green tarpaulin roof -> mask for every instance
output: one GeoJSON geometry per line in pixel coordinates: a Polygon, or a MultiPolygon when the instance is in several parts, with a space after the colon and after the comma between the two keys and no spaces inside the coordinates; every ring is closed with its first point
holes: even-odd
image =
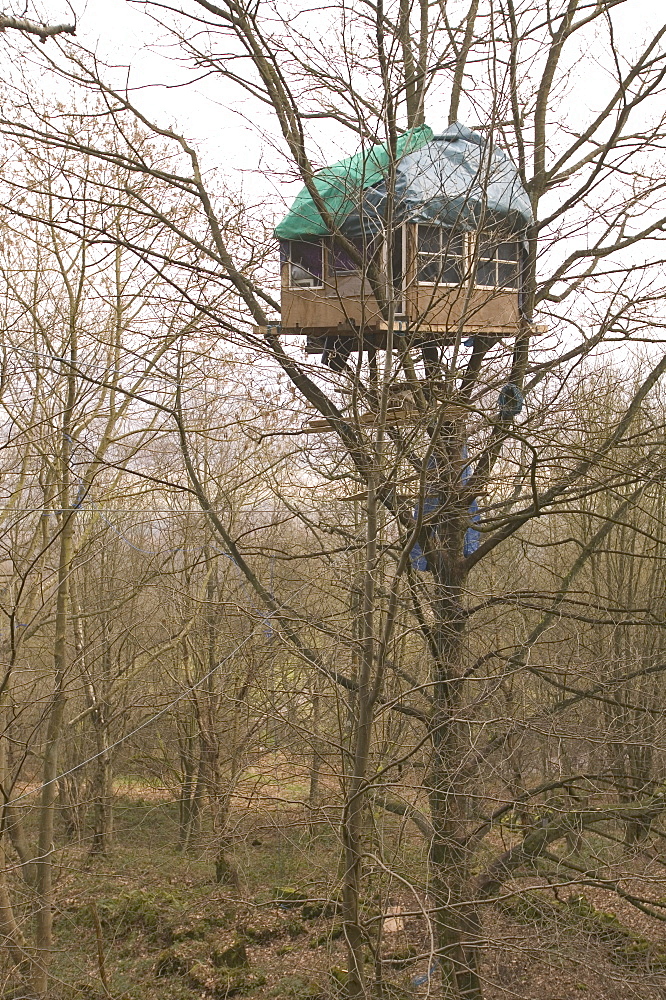
{"type": "MultiPolygon", "coordinates": [[[[385,179],[390,162],[389,150],[384,143],[359,152],[317,172],[314,180],[315,186],[327,206],[335,225],[339,226],[358,205],[358,198],[361,191],[385,179]]],[[[275,235],[282,239],[302,239],[306,237],[328,235],[328,230],[306,187],[299,192],[286,216],[275,229],[275,235]]],[[[403,134],[397,139],[396,152],[398,158],[423,146],[433,139],[433,131],[424,125],[403,134]]]]}

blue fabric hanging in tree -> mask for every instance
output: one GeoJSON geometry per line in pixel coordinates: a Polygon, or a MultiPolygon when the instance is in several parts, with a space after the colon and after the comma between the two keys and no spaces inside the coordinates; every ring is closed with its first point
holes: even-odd
{"type": "MultiPolygon", "coordinates": [[[[463,555],[467,557],[477,550],[481,542],[481,533],[477,528],[470,526],[465,533],[463,543],[463,555]]],[[[473,524],[477,524],[481,521],[477,499],[473,498],[468,509],[469,510],[470,520],[473,524]]],[[[472,475],[472,469],[470,464],[466,464],[463,469],[461,480],[463,485],[467,484],[472,475]]],[[[468,450],[467,443],[463,443],[462,456],[463,460],[467,462],[468,458],[468,450]]]]}
{"type": "MultiPolygon", "coordinates": [[[[429,567],[425,556],[419,543],[415,542],[410,552],[410,560],[414,569],[423,572],[428,571],[429,567]]],[[[423,516],[427,517],[436,511],[440,505],[438,499],[434,497],[426,497],[423,504],[423,516]]],[[[413,512],[414,519],[417,520],[419,516],[420,505],[418,503],[413,512]]],[[[429,529],[431,535],[433,529],[429,529]]]]}
{"type": "MultiPolygon", "coordinates": [[[[481,543],[481,533],[477,528],[470,526],[465,533],[463,543],[463,556],[468,557],[478,549],[481,543]]],[[[480,523],[480,514],[477,499],[473,498],[469,508],[470,520],[474,523],[480,523]]]]}
{"type": "Polygon", "coordinates": [[[428,565],[427,560],[418,542],[416,542],[410,552],[410,560],[413,568],[418,571],[425,572],[428,570],[428,565]]]}
{"type": "MultiPolygon", "coordinates": [[[[466,529],[463,541],[463,555],[467,557],[477,550],[481,543],[481,532],[473,525],[480,524],[481,518],[477,499],[473,498],[468,508],[469,516],[472,525],[466,529]]],[[[424,573],[430,569],[425,555],[419,543],[415,542],[410,552],[410,559],[413,569],[424,573]]],[[[426,497],[423,506],[424,518],[435,512],[440,505],[438,500],[433,497],[426,497]]],[[[466,464],[463,469],[461,479],[464,486],[472,476],[472,469],[470,464],[466,464]]],[[[464,444],[462,450],[462,457],[465,462],[468,458],[468,445],[464,444]]],[[[413,513],[414,519],[418,519],[420,507],[417,503],[413,513]]],[[[433,529],[429,529],[431,535],[433,529]]]]}
{"type": "Polygon", "coordinates": [[[520,414],[523,408],[524,398],[521,391],[518,386],[513,383],[507,383],[501,390],[499,395],[498,402],[499,415],[501,419],[510,419],[520,414]]]}

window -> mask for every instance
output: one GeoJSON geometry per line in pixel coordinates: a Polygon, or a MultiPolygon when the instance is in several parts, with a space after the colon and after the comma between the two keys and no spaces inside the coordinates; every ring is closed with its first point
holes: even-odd
{"type": "MultiPolygon", "coordinates": [[[[346,274],[357,273],[362,270],[362,265],[360,265],[353,260],[350,253],[341,244],[337,239],[333,239],[331,247],[331,268],[334,274],[346,274]]],[[[362,261],[368,260],[373,251],[371,244],[364,244],[363,239],[353,239],[351,241],[356,248],[360,256],[362,261]]]]}
{"type": "Polygon", "coordinates": [[[361,260],[360,264],[353,260],[349,251],[343,247],[341,241],[335,238],[331,239],[330,262],[331,273],[338,274],[346,274],[357,273],[364,270],[377,253],[377,249],[380,243],[380,237],[376,236],[357,236],[353,238],[347,237],[356,249],[361,260]]]}
{"type": "Polygon", "coordinates": [[[349,252],[335,240],[332,247],[332,269],[335,274],[345,274],[354,273],[360,270],[359,265],[353,261],[349,252]]]}
{"type": "Polygon", "coordinates": [[[463,281],[465,270],[465,235],[440,226],[418,224],[417,264],[417,280],[421,283],[435,284],[439,283],[457,285],[463,281]]]}
{"type": "Polygon", "coordinates": [[[303,241],[291,240],[289,247],[289,284],[291,288],[318,288],[323,287],[323,245],[321,240],[303,241]]]}
{"type": "Polygon", "coordinates": [[[515,241],[500,242],[501,236],[480,235],[477,240],[477,252],[478,258],[476,272],[476,285],[517,291],[519,282],[519,270],[520,250],[519,243],[515,241]]]}

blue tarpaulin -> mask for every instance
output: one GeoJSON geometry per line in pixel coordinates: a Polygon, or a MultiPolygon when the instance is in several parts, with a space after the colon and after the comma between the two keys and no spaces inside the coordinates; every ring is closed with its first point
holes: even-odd
{"type": "MultiPolygon", "coordinates": [[[[522,185],[516,168],[504,151],[481,135],[458,123],[454,123],[444,132],[418,148],[408,152],[397,161],[395,172],[393,217],[395,225],[407,221],[414,223],[434,224],[459,230],[475,231],[480,228],[501,228],[510,233],[523,233],[533,221],[530,199],[522,185]]],[[[371,236],[383,230],[387,216],[388,178],[364,190],[362,199],[342,225],[342,231],[351,239],[371,236]]]]}
{"type": "MultiPolygon", "coordinates": [[[[465,533],[463,544],[463,555],[467,557],[477,550],[481,542],[481,533],[477,528],[470,526],[465,533]]],[[[469,509],[470,521],[474,524],[480,523],[480,516],[478,503],[475,497],[470,504],[469,509]]],[[[461,480],[463,485],[467,484],[472,475],[472,468],[470,464],[466,464],[463,469],[461,480]]],[[[464,461],[468,461],[468,448],[466,442],[462,449],[462,457],[464,461]]]]}
{"type": "MultiPolygon", "coordinates": [[[[416,542],[410,552],[410,559],[414,569],[424,572],[428,570],[428,563],[419,543],[416,542]]],[[[425,518],[434,513],[439,507],[439,501],[433,497],[426,497],[423,504],[423,516],[425,518]]],[[[419,516],[420,505],[417,504],[413,513],[414,519],[417,520],[419,516]]]]}
{"type": "MultiPolygon", "coordinates": [[[[481,533],[474,525],[479,524],[481,520],[477,499],[473,498],[468,509],[471,526],[466,529],[463,541],[463,555],[467,557],[477,550],[481,542],[481,533]]],[[[424,572],[429,570],[427,560],[419,543],[417,541],[410,551],[410,560],[414,569],[424,572]]],[[[434,497],[426,497],[423,506],[423,514],[425,518],[434,513],[439,507],[439,500],[434,497]]],[[[472,472],[471,465],[465,464],[461,477],[461,481],[464,486],[471,479],[472,472]]],[[[462,459],[467,463],[468,457],[468,451],[467,444],[464,444],[462,450],[462,459]]],[[[414,519],[418,519],[420,506],[416,505],[413,513],[414,519]]],[[[429,527],[430,533],[435,529],[429,527]]]]}

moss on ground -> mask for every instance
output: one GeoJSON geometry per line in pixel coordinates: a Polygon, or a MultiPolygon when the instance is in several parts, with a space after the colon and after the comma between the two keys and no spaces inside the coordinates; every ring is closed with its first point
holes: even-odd
{"type": "Polygon", "coordinates": [[[598,909],[582,894],[571,895],[565,900],[557,900],[540,889],[524,897],[516,896],[499,904],[501,910],[523,924],[551,925],[584,935],[607,947],[610,959],[616,964],[631,966],[639,965],[654,970],[666,969],[666,948],[636,933],[622,923],[615,914],[598,909]]]}

